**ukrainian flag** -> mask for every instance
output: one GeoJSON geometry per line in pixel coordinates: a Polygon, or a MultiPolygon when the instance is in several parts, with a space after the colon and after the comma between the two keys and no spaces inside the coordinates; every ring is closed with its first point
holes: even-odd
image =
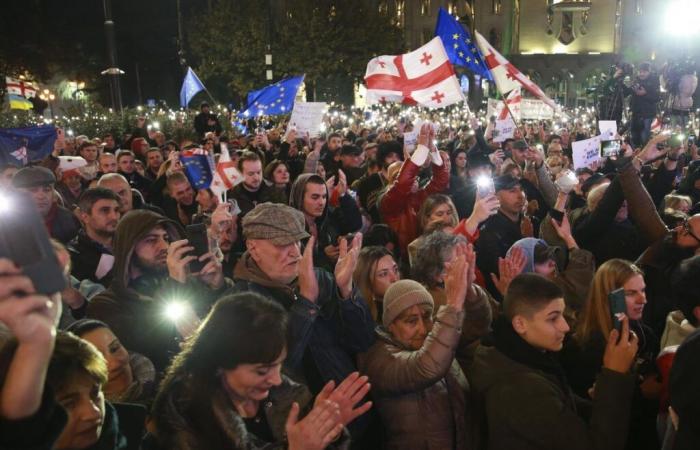
{"type": "Polygon", "coordinates": [[[9,94],[9,101],[10,109],[29,110],[33,108],[32,102],[22,96],[13,94],[9,94]]]}

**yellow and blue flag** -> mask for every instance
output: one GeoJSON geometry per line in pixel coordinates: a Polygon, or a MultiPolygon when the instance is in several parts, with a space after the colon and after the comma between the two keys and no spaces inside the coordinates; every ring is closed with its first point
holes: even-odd
{"type": "Polygon", "coordinates": [[[243,111],[238,114],[242,117],[249,117],[263,115],[274,115],[291,113],[297,92],[303,81],[305,76],[300,76],[287,78],[261,89],[249,92],[247,96],[247,104],[243,111]]]}
{"type": "Polygon", "coordinates": [[[474,73],[488,80],[492,80],[492,76],[474,40],[470,34],[455,18],[442,8],[440,7],[435,31],[435,35],[441,38],[451,64],[466,67],[474,73]]]}

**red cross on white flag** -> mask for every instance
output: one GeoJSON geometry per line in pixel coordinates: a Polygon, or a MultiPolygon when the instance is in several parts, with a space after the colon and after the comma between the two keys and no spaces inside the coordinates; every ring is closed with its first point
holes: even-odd
{"type": "MultiPolygon", "coordinates": [[[[508,107],[507,109],[504,104],[503,107],[500,111],[498,118],[500,120],[505,120],[509,115],[508,111],[510,108],[510,113],[514,116],[515,120],[520,120],[521,113],[520,113],[522,97],[520,87],[518,87],[511,91],[506,98],[505,102],[508,107]]],[[[499,102],[499,107],[503,103],[499,102]]]]}
{"type": "Polygon", "coordinates": [[[10,77],[6,77],[6,89],[8,94],[18,95],[27,98],[31,98],[36,96],[36,89],[32,83],[10,77]]]}
{"type": "Polygon", "coordinates": [[[370,60],[367,67],[365,78],[367,89],[366,101],[369,105],[377,103],[394,102],[410,105],[419,105],[432,108],[441,108],[464,100],[463,94],[451,63],[448,59],[441,38],[437,37],[415,51],[401,55],[383,55],[370,60]]]}
{"type": "Polygon", "coordinates": [[[212,182],[210,188],[214,194],[220,197],[225,192],[241,182],[244,179],[237,169],[235,163],[231,160],[229,152],[225,145],[221,145],[221,154],[217,163],[215,172],[213,175],[212,182]]]}
{"type": "Polygon", "coordinates": [[[521,86],[543,101],[552,108],[556,110],[556,104],[540,88],[490,45],[488,42],[479,32],[475,33],[477,44],[483,55],[486,64],[490,70],[499,91],[504,95],[521,86]]]}

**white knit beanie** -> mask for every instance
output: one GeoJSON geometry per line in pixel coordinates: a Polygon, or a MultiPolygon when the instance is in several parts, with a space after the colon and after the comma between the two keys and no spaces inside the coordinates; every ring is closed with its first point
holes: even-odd
{"type": "Polygon", "coordinates": [[[419,305],[426,304],[433,308],[434,304],[432,297],[428,291],[419,283],[413,280],[407,279],[403,279],[392,284],[385,293],[383,300],[383,324],[386,328],[405,310],[415,305],[419,305]]]}

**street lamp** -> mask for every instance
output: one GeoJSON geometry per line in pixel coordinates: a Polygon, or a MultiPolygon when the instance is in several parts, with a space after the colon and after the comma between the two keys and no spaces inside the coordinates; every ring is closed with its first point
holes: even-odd
{"type": "Polygon", "coordinates": [[[45,89],[39,94],[39,98],[47,102],[51,112],[51,118],[53,121],[54,117],[53,102],[56,98],[54,93],[52,93],[49,89],[45,89]]]}

